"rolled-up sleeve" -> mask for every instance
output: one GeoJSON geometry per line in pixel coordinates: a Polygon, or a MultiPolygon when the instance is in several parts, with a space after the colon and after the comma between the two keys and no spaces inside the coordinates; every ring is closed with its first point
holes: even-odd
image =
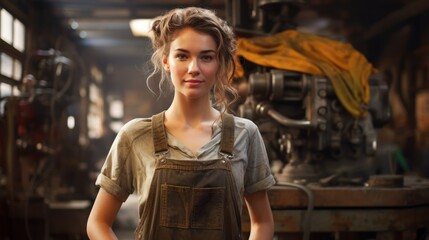
{"type": "Polygon", "coordinates": [[[134,192],[133,185],[133,180],[132,161],[129,159],[131,150],[130,142],[125,130],[121,130],[118,134],[111,147],[101,171],[96,180],[96,185],[102,188],[122,201],[126,201],[129,195],[134,192]]]}
{"type": "Polygon", "coordinates": [[[246,170],[245,175],[245,193],[253,193],[262,190],[268,189],[275,184],[275,180],[272,174],[265,146],[261,135],[256,125],[252,123],[249,128],[249,144],[247,153],[248,161],[246,170]]]}

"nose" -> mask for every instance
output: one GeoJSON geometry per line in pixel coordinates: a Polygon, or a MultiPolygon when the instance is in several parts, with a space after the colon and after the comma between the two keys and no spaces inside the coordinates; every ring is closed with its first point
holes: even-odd
{"type": "Polygon", "coordinates": [[[199,65],[198,60],[199,59],[194,58],[193,57],[189,63],[188,68],[188,73],[192,75],[195,75],[200,73],[199,65]]]}

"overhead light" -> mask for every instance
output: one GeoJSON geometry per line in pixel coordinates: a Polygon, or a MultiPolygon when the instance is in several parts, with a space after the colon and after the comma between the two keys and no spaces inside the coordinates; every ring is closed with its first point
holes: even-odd
{"type": "Polygon", "coordinates": [[[137,37],[148,36],[149,36],[149,31],[150,31],[153,19],[132,19],[129,24],[133,35],[137,37]]]}
{"type": "Polygon", "coordinates": [[[69,21],[69,23],[71,28],[75,30],[79,27],[79,23],[76,21],[72,19],[69,21]]]}
{"type": "Polygon", "coordinates": [[[74,129],[75,125],[75,118],[72,116],[68,116],[67,121],[67,125],[69,129],[74,129]]]}
{"type": "Polygon", "coordinates": [[[79,37],[82,39],[86,38],[88,34],[86,31],[82,31],[79,33],[79,37]]]}

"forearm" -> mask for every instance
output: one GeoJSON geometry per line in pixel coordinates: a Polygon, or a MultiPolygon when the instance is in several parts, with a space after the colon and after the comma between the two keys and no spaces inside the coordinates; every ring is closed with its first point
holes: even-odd
{"type": "Polygon", "coordinates": [[[119,210],[121,206],[122,202],[115,197],[104,190],[100,189],[92,209],[88,218],[87,225],[87,232],[89,239],[94,240],[118,240],[112,229],[112,225],[115,219],[116,215],[119,210]]]}
{"type": "Polygon", "coordinates": [[[251,228],[249,239],[250,240],[272,240],[274,235],[274,226],[273,222],[266,222],[264,223],[252,223],[251,228]]]}
{"type": "Polygon", "coordinates": [[[118,240],[118,239],[113,231],[111,227],[106,224],[100,223],[92,223],[87,225],[87,232],[89,239],[94,240],[102,239],[103,240],[118,240]]]}
{"type": "Polygon", "coordinates": [[[245,200],[246,198],[246,203],[250,218],[251,226],[249,240],[272,240],[274,235],[274,222],[266,190],[246,195],[245,200]]]}

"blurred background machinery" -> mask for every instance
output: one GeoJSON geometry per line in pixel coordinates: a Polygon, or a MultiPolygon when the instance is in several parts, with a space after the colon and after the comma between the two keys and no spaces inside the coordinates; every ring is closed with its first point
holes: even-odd
{"type": "Polygon", "coordinates": [[[85,228],[85,220],[90,206],[87,184],[88,180],[87,167],[81,163],[79,137],[79,100],[75,93],[78,84],[74,75],[79,67],[75,60],[56,50],[39,50],[29,56],[26,67],[27,73],[24,77],[20,88],[21,92],[20,96],[7,97],[0,99],[4,104],[4,111],[2,115],[2,123],[5,139],[1,147],[4,152],[5,173],[6,189],[5,205],[8,210],[5,214],[10,221],[5,222],[5,228],[9,230],[11,239],[48,239],[56,234],[73,233],[77,235],[85,228]],[[62,221],[64,213],[77,222],[73,224],[62,221]]]}
{"type": "Polygon", "coordinates": [[[240,115],[259,122],[263,133],[267,141],[268,150],[273,163],[277,160],[286,165],[281,169],[273,170],[279,171],[277,177],[279,181],[301,181],[310,182],[317,181],[330,176],[343,174],[348,177],[351,184],[360,177],[360,182],[354,184],[362,185],[368,176],[376,173],[377,169],[383,170],[374,161],[377,148],[377,142],[375,126],[382,126],[389,118],[389,108],[387,100],[387,86],[377,74],[369,79],[371,90],[371,102],[368,116],[361,119],[354,118],[342,105],[335,92],[328,78],[283,70],[271,70],[267,72],[257,72],[249,75],[250,96],[240,108],[240,115]]]}
{"type": "MultiPolygon", "coordinates": [[[[273,171],[279,171],[277,177],[282,181],[292,182],[296,181],[313,182],[333,175],[346,174],[351,182],[356,177],[361,177],[362,181],[355,184],[362,185],[371,174],[388,173],[389,170],[375,163],[375,157],[377,149],[377,135],[375,129],[382,127],[390,120],[390,109],[388,99],[388,86],[381,73],[371,74],[366,80],[369,86],[370,102],[366,106],[368,114],[362,117],[353,116],[345,107],[329,76],[289,70],[287,65],[282,69],[274,68],[270,62],[264,65],[248,58],[240,58],[245,69],[245,80],[239,80],[241,85],[245,85],[247,89],[241,103],[237,108],[237,114],[250,119],[258,123],[265,138],[270,158],[275,167],[279,164],[285,164],[282,168],[273,171]]],[[[253,12],[262,12],[255,15],[255,29],[244,31],[248,34],[253,32],[255,37],[272,35],[282,31],[293,29],[293,13],[297,12],[296,8],[305,3],[304,1],[255,1],[253,12]],[[270,16],[270,20],[263,17],[270,16]]],[[[265,53],[258,55],[262,58],[266,55],[273,54],[274,49],[270,49],[265,53]]],[[[346,69],[343,71],[351,71],[354,69],[346,69]]],[[[318,61],[312,59],[308,61],[318,61]]]]}
{"type": "MultiPolygon", "coordinates": [[[[387,153],[380,151],[377,129],[384,127],[390,119],[391,115],[388,96],[389,87],[382,72],[371,74],[367,80],[369,88],[370,101],[366,109],[369,114],[359,117],[354,116],[345,107],[329,76],[273,67],[270,62],[241,57],[240,61],[245,73],[244,77],[235,80],[242,100],[235,106],[236,114],[254,121],[259,127],[265,141],[273,172],[277,180],[277,185],[270,192],[270,198],[274,214],[278,239],[341,239],[427,239],[429,222],[426,216],[429,212],[429,181],[423,178],[403,175],[404,162],[396,150],[391,148],[387,153]]],[[[299,0],[255,0],[250,8],[244,1],[233,1],[229,6],[230,21],[234,23],[239,37],[249,39],[273,36],[282,31],[295,30],[294,16],[307,2],[299,0]]],[[[347,43],[347,39],[337,34],[316,31],[309,33],[347,43]]],[[[276,47],[272,47],[259,56],[272,54],[276,47]]],[[[265,45],[276,44],[281,40],[277,39],[265,45]]],[[[249,230],[249,226],[245,219],[244,227],[249,230]]],[[[256,43],[266,41],[259,39],[256,43]]]]}

